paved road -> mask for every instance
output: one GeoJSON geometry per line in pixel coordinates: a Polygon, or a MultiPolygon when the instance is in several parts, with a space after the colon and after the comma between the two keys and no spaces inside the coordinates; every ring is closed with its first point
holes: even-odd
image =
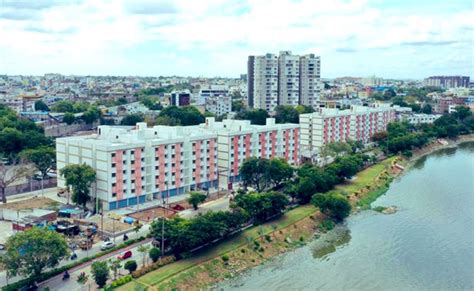
{"type": "MultiPolygon", "coordinates": [[[[101,252],[100,247],[101,243],[93,244],[93,247],[88,251],[76,250],[77,257],[76,261],[88,256],[91,256],[100,252],[101,252]]],[[[129,239],[133,239],[137,238],[141,236],[146,236],[149,231],[149,225],[144,225],[138,233],[134,232],[128,233],[129,239]]],[[[5,286],[7,283],[6,274],[5,270],[0,273],[0,286],[5,286]]],[[[23,278],[17,275],[16,277],[7,279],[9,283],[13,283],[18,281],[23,278]]],[[[63,261],[58,265],[62,266],[73,262],[68,259],[63,261]]],[[[116,239],[116,244],[122,243],[122,237],[116,239]]],[[[118,253],[122,251],[119,249],[118,253]]],[[[50,290],[55,290],[54,288],[50,290]]],[[[146,242],[142,242],[142,244],[144,243],[146,242]]]]}
{"type": "MultiPolygon", "coordinates": [[[[99,259],[87,262],[82,265],[76,267],[69,271],[71,276],[68,280],[63,280],[62,274],[59,275],[39,284],[40,291],[48,286],[52,290],[63,290],[67,291],[78,290],[95,290],[96,286],[94,280],[91,275],[91,266],[93,262],[99,260],[99,259]],[[81,272],[85,272],[89,278],[85,286],[77,282],[77,278],[81,272]]],[[[128,259],[123,261],[121,270],[120,270],[119,274],[123,275],[128,274],[127,270],[123,269],[125,262],[129,260],[135,260],[140,268],[142,264],[143,260],[143,254],[137,251],[138,247],[144,244],[151,244],[152,239],[149,239],[123,249],[115,251],[100,258],[100,262],[101,261],[112,259],[125,252],[131,249],[132,253],[132,257],[128,259]]],[[[110,273],[112,279],[114,273],[110,273]]]]}
{"type": "Polygon", "coordinates": [[[229,197],[223,197],[216,200],[203,204],[199,206],[198,210],[193,210],[191,209],[185,210],[179,213],[180,217],[186,218],[188,219],[193,217],[199,214],[200,213],[205,213],[209,211],[224,211],[229,209],[230,204],[229,197]]]}

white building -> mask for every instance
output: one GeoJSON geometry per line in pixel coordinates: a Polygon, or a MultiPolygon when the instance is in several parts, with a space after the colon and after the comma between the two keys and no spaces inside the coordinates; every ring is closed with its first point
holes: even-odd
{"type": "Polygon", "coordinates": [[[342,110],[335,108],[319,108],[315,113],[304,114],[300,115],[301,137],[301,147],[305,154],[312,156],[324,145],[331,142],[347,142],[348,140],[359,141],[366,143],[370,142],[370,138],[376,133],[385,130],[388,123],[396,119],[395,111],[391,106],[379,105],[376,107],[352,106],[346,110],[342,110]]]}
{"type": "Polygon", "coordinates": [[[290,51],[282,51],[279,56],[278,65],[279,66],[278,71],[278,80],[279,88],[278,86],[279,105],[288,105],[295,106],[299,104],[300,94],[300,57],[296,55],[292,55],[290,51]]]}
{"type": "Polygon", "coordinates": [[[412,113],[410,114],[401,114],[399,118],[402,121],[406,121],[411,124],[415,125],[424,124],[430,124],[434,122],[437,119],[443,115],[439,114],[426,114],[420,113],[422,114],[416,114],[412,113]]]}
{"type": "Polygon", "coordinates": [[[273,54],[267,54],[263,56],[250,56],[248,63],[248,100],[249,106],[258,109],[263,109],[269,111],[274,111],[274,109],[278,104],[278,57],[273,54]]]}
{"type": "MultiPolygon", "coordinates": [[[[291,164],[298,164],[300,159],[299,144],[299,124],[275,124],[274,119],[268,119],[265,126],[251,125],[249,121],[235,120],[225,120],[221,122],[215,122],[214,118],[207,118],[205,123],[195,126],[155,126],[148,129],[145,123],[138,123],[136,127],[126,126],[99,126],[97,133],[92,135],[61,138],[56,139],[57,163],[58,170],[69,164],[79,164],[86,163],[95,169],[97,178],[92,190],[92,196],[101,201],[106,210],[126,207],[153,200],[181,194],[194,189],[216,187],[226,188],[231,187],[232,183],[240,180],[238,170],[244,159],[253,156],[269,158],[274,157],[286,158],[291,164]]],[[[64,187],[65,181],[59,176],[58,187],[64,187]]]]}
{"type": "Polygon", "coordinates": [[[277,105],[288,105],[295,106],[299,104],[314,106],[319,99],[321,90],[320,73],[320,58],[312,54],[302,56],[294,55],[289,51],[282,51],[278,56],[271,54],[267,54],[263,56],[249,56],[248,60],[247,89],[248,103],[250,107],[266,110],[272,112],[277,105]]]}
{"type": "Polygon", "coordinates": [[[300,104],[317,108],[317,103],[320,99],[321,87],[322,83],[320,79],[320,69],[321,65],[320,61],[320,57],[313,54],[304,55],[300,57],[300,104]]]}
{"type": "Polygon", "coordinates": [[[229,96],[221,96],[217,97],[207,97],[206,102],[205,109],[210,112],[217,116],[221,116],[225,114],[227,114],[232,111],[232,98],[229,96]]]}
{"type": "Polygon", "coordinates": [[[211,97],[228,96],[229,96],[229,89],[227,85],[206,85],[208,86],[203,85],[199,90],[198,99],[196,100],[196,104],[199,105],[205,105],[206,103],[207,98],[211,97]]]}

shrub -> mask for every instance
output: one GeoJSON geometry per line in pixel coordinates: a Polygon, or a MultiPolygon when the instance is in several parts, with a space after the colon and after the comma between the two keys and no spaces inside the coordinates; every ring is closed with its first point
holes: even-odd
{"type": "Polygon", "coordinates": [[[153,263],[142,268],[131,273],[133,278],[137,278],[142,276],[163,266],[171,263],[175,261],[177,259],[173,256],[169,256],[162,258],[162,259],[155,263],[153,263]]]}
{"type": "Polygon", "coordinates": [[[110,286],[112,289],[124,285],[129,282],[133,279],[131,275],[127,275],[125,276],[120,278],[112,282],[110,286]]]}
{"type": "Polygon", "coordinates": [[[137,264],[135,260],[130,260],[126,262],[124,266],[124,269],[128,270],[130,274],[135,271],[136,271],[137,267],[137,264]]]}
{"type": "Polygon", "coordinates": [[[228,255],[223,255],[221,258],[224,263],[226,263],[230,260],[229,259],[228,255]]]}
{"type": "Polygon", "coordinates": [[[245,249],[241,249],[241,253],[246,253],[246,250],[245,249]]]}
{"type": "Polygon", "coordinates": [[[304,241],[304,237],[302,236],[300,236],[299,241],[302,242],[304,241]]]}
{"type": "Polygon", "coordinates": [[[319,226],[319,228],[323,231],[328,231],[332,230],[335,226],[334,222],[332,220],[328,219],[324,220],[319,226]]]}
{"type": "Polygon", "coordinates": [[[265,235],[265,239],[269,242],[273,241],[272,240],[271,236],[269,235],[265,235]]]}
{"type": "Polygon", "coordinates": [[[150,257],[154,263],[158,261],[158,260],[161,255],[161,250],[158,248],[154,247],[150,249],[149,254],[150,257]]]}

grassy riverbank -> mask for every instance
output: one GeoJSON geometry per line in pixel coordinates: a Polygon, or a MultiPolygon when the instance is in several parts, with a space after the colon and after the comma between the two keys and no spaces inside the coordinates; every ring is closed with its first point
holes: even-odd
{"type": "MultiPolygon", "coordinates": [[[[317,209],[310,205],[304,205],[286,212],[282,217],[259,226],[255,226],[202,251],[190,258],[181,260],[145,275],[126,285],[122,286],[119,290],[128,290],[141,287],[151,290],[192,289],[202,288],[235,276],[245,270],[263,263],[273,257],[305,244],[314,234],[320,230],[324,217],[317,209]]],[[[387,190],[387,186],[392,178],[392,165],[399,158],[391,157],[358,173],[354,179],[336,187],[336,190],[343,192],[350,198],[353,206],[361,206],[368,205],[387,190]]]]}

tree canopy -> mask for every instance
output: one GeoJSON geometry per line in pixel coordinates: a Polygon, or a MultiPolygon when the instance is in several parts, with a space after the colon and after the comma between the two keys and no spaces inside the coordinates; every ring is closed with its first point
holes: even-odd
{"type": "Polygon", "coordinates": [[[349,215],[351,210],[351,206],[347,198],[343,195],[339,193],[333,191],[328,193],[324,194],[319,193],[314,195],[311,201],[314,206],[319,208],[322,212],[337,221],[341,221],[345,219],[349,215]]]}
{"type": "Polygon", "coordinates": [[[56,152],[54,148],[45,146],[41,146],[36,148],[23,150],[19,155],[26,160],[33,163],[37,169],[42,174],[43,178],[47,175],[49,171],[55,167],[56,163],[56,152]]]}
{"type": "Polygon", "coordinates": [[[179,107],[173,106],[169,106],[161,111],[158,117],[155,121],[156,124],[167,125],[181,125],[185,126],[190,125],[197,125],[203,123],[205,120],[204,114],[203,116],[196,107],[192,106],[179,107]],[[173,124],[162,124],[164,123],[175,123],[173,124]]]}
{"type": "Polygon", "coordinates": [[[264,125],[266,124],[266,120],[269,116],[267,111],[262,109],[254,109],[252,110],[243,110],[237,113],[235,117],[235,119],[244,120],[250,120],[251,124],[260,125],[264,125]]]}
{"type": "Polygon", "coordinates": [[[84,207],[86,206],[86,204],[90,199],[89,192],[90,194],[90,188],[93,182],[95,182],[96,176],[95,170],[90,166],[84,163],[85,164],[70,164],[66,166],[60,170],[60,175],[63,176],[66,182],[66,186],[72,188],[72,201],[84,207]]]}
{"type": "Polygon", "coordinates": [[[245,185],[254,187],[257,192],[261,192],[272,186],[277,187],[286,181],[292,178],[294,170],[284,159],[274,158],[269,160],[255,157],[250,157],[242,163],[239,171],[242,179],[245,185]]]}
{"type": "Polygon", "coordinates": [[[58,265],[60,261],[69,256],[69,250],[64,236],[52,230],[46,228],[34,227],[33,228],[22,232],[18,232],[6,240],[6,252],[1,258],[2,263],[5,267],[9,276],[14,276],[18,275],[27,276],[38,276],[46,268],[52,268],[58,265]]]}

